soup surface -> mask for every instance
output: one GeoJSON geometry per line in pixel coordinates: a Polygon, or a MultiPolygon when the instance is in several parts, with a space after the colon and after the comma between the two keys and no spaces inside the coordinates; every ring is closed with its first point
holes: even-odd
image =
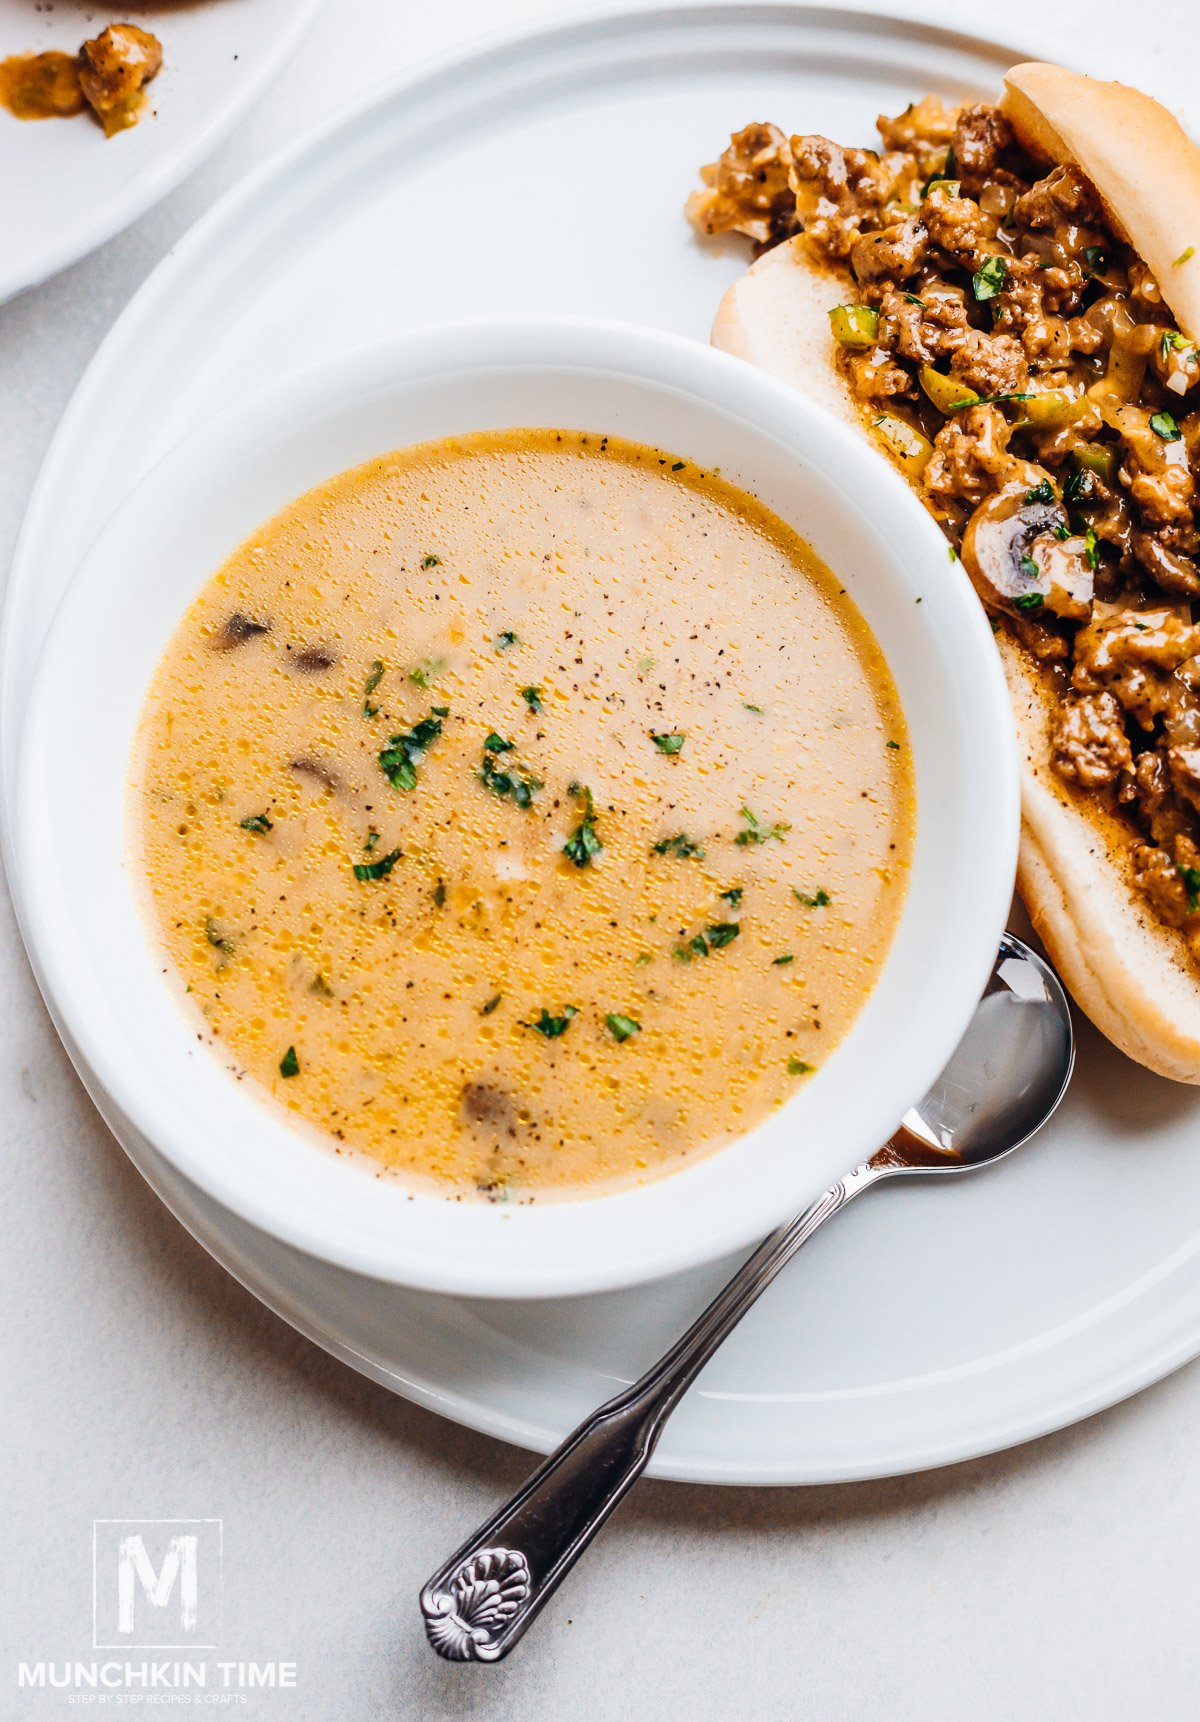
{"type": "Polygon", "coordinates": [[[872,636],[829,572],[782,522],[716,475],[639,445],[577,433],[526,430],[481,434],[409,449],[341,475],[298,500],[242,545],[196,599],[167,650],[148,695],[136,763],[133,843],[149,884],[157,930],[216,1046],[281,1104],[335,1141],[450,1192],[524,1201],[642,1179],[730,1141],[790,1098],[846,1033],[876,978],[903,905],[914,823],[911,759],[895,688],[872,636]]]}

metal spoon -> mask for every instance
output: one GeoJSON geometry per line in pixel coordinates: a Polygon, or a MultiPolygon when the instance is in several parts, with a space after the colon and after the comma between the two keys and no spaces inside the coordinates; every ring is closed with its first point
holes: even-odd
{"type": "Polygon", "coordinates": [[[761,1244],[685,1334],[637,1381],[590,1415],[512,1496],[425,1584],[419,1599],[431,1645],[446,1660],[494,1662],[506,1656],[643,1471],[673,1408],[741,1317],[812,1233],[850,1201],[881,1180],[901,1176],[947,1176],[997,1161],[1028,1139],[1053,1113],[1068,1085],[1074,1058],[1073,1033],[1065,994],[1053,971],[1021,941],[1006,933],[985,994],[951,1063],[925,1099],[908,1112],[886,1146],[761,1244]]]}

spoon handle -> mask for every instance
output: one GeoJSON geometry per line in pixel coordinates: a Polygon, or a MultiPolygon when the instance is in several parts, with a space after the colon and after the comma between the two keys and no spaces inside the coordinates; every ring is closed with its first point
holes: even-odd
{"type": "Polygon", "coordinates": [[[419,1599],[430,1642],[439,1655],[455,1661],[496,1661],[506,1656],[643,1471],[671,1412],[715,1350],[775,1276],[815,1231],[870,1184],[887,1175],[887,1168],[865,1163],[829,1189],[802,1214],[770,1235],[753,1253],[681,1338],[638,1380],[588,1416],[528,1480],[426,1583],[419,1599]]]}

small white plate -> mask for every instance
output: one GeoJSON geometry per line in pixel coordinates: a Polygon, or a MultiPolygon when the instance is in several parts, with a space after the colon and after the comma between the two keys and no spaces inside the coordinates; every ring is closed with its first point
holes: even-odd
{"type": "MultiPolygon", "coordinates": [[[[192,4],[134,5],[127,19],[158,36],[164,47],[164,67],[149,88],[146,112],[137,126],[108,140],[90,115],[23,123],[0,107],[0,301],[52,275],[116,235],[172,189],[211,152],[279,70],[323,0],[192,0],[192,4]]],[[[127,18],[118,5],[105,14],[77,4],[37,5],[5,3],[0,9],[0,57],[55,49],[71,53],[109,22],[127,18]]]]}
{"type": "MultiPolygon", "coordinates": [[[[6,760],[16,751],[32,665],[64,586],[117,497],[179,436],[240,390],[329,353],[439,317],[543,309],[628,317],[702,337],[742,257],[697,247],[682,220],[681,198],[730,130],[753,116],[868,142],[878,111],[895,112],[929,87],[958,98],[994,95],[1006,66],[1031,54],[873,15],[736,4],[572,24],[425,69],[387,88],[266,169],[211,212],[158,269],[111,333],[69,408],[38,482],[13,570],[3,657],[6,760]]],[[[659,1475],[725,1482],[812,1482],[895,1473],[985,1453],[1067,1423],[1134,1391],[1200,1351],[1200,1093],[1149,1077],[1081,1026],[1079,1074],[1046,1137],[1003,1166],[969,1180],[880,1191],[826,1228],[746,1320],[670,1422],[653,1467],[659,1475]]],[[[717,1266],[637,1292],[547,1304],[489,1305],[392,1291],[286,1250],[189,1191],[99,1098],[134,1159],[198,1237],[266,1302],[345,1361],[449,1416],[533,1447],[545,1447],[653,1354],[720,1277],[717,1266]]]]}

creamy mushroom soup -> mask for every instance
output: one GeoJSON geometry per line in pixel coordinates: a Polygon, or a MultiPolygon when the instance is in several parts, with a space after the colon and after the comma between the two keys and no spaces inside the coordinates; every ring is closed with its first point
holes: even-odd
{"type": "Polygon", "coordinates": [[[914,833],[913,776],[903,715],[879,648],[843,589],[803,542],[758,503],[717,476],[655,449],[577,432],[523,430],[475,435],[404,450],[338,476],[285,509],[237,550],[191,605],[154,677],[137,746],[133,839],[159,939],[204,1036],[232,1068],[333,1143],[452,1194],[524,1201],[641,1181],[719,1147],[766,1119],[818,1071],[854,1020],[879,973],[901,911],[914,833]]]}

